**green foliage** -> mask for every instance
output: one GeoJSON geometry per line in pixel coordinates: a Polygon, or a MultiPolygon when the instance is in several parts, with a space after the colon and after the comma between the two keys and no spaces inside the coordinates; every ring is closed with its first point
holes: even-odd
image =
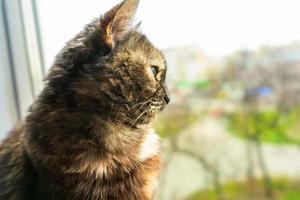
{"type": "Polygon", "coordinates": [[[212,81],[206,80],[199,80],[195,82],[194,85],[195,88],[201,89],[210,87],[212,83],[210,82],[212,81]]]}
{"type": "Polygon", "coordinates": [[[200,115],[200,114],[197,113],[192,111],[189,107],[183,105],[181,106],[172,107],[171,104],[159,118],[156,123],[154,127],[156,131],[160,136],[160,137],[164,138],[176,135],[177,134],[181,131],[190,126],[199,119],[200,115]]]}
{"type": "MultiPolygon", "coordinates": [[[[257,139],[263,142],[268,142],[278,144],[295,143],[299,143],[300,140],[294,139],[297,137],[291,137],[291,134],[287,134],[292,132],[288,131],[295,126],[300,121],[299,119],[300,113],[297,109],[289,111],[281,112],[275,109],[273,110],[256,110],[246,111],[244,110],[236,112],[232,114],[228,115],[228,126],[232,133],[240,137],[250,139],[257,139]]],[[[294,132],[293,134],[298,134],[294,132]]],[[[299,132],[300,130],[296,130],[299,132]]]]}
{"type": "MultiPolygon", "coordinates": [[[[232,182],[222,185],[222,193],[217,196],[213,189],[202,190],[194,193],[189,197],[185,200],[203,200],[201,199],[210,200],[215,200],[219,199],[226,200],[259,200],[268,199],[264,195],[264,188],[262,180],[250,180],[252,181],[240,182],[232,182]]],[[[274,190],[273,200],[300,200],[300,181],[291,181],[287,179],[276,179],[273,183],[273,192],[274,190]]]]}
{"type": "Polygon", "coordinates": [[[193,82],[185,80],[186,81],[182,81],[176,85],[180,89],[186,89],[191,88],[200,89],[204,89],[210,87],[212,83],[211,82],[210,80],[204,80],[200,79],[198,80],[193,82]]]}
{"type": "Polygon", "coordinates": [[[299,200],[300,196],[300,190],[294,190],[296,191],[291,191],[287,192],[282,196],[281,200],[299,200]]]}
{"type": "Polygon", "coordinates": [[[217,198],[217,197],[216,193],[212,190],[208,190],[206,191],[200,191],[196,192],[186,199],[187,200],[198,200],[202,199],[209,200],[216,200],[217,198]]]}

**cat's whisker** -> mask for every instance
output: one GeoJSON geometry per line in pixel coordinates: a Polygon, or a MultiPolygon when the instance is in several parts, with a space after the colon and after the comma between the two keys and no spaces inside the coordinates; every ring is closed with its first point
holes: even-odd
{"type": "Polygon", "coordinates": [[[143,105],[152,101],[152,98],[151,98],[147,100],[146,101],[137,103],[138,104],[133,105],[133,108],[137,106],[142,104],[143,105]]]}
{"type": "MultiPolygon", "coordinates": [[[[153,96],[149,96],[145,101],[137,103],[134,105],[132,106],[134,107],[141,104],[147,103],[152,101],[155,96],[156,95],[151,95],[153,96]]],[[[155,91],[155,93],[156,93],[156,92],[155,91]]]]}
{"type": "Polygon", "coordinates": [[[136,111],[137,112],[138,112],[143,109],[145,105],[148,105],[146,104],[150,102],[146,102],[140,106],[136,111]]]}
{"type": "Polygon", "coordinates": [[[145,110],[133,121],[135,122],[133,122],[131,127],[133,127],[136,123],[143,115],[149,111],[149,108],[145,110]]]}
{"type": "Polygon", "coordinates": [[[149,112],[147,112],[147,117],[143,120],[142,125],[145,125],[147,122],[147,120],[149,116],[149,112]]]}
{"type": "Polygon", "coordinates": [[[117,121],[119,117],[121,112],[121,108],[119,108],[116,116],[114,120],[115,121],[117,121]]]}

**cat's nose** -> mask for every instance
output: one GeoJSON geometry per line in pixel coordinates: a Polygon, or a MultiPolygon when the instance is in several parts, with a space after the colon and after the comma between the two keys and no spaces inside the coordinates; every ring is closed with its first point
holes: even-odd
{"type": "Polygon", "coordinates": [[[166,102],[167,105],[170,101],[170,97],[167,95],[165,95],[164,97],[164,101],[166,102]]]}

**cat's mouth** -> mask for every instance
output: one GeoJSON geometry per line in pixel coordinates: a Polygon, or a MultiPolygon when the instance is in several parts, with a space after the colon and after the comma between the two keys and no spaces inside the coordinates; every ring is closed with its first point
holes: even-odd
{"type": "Polygon", "coordinates": [[[132,126],[141,125],[145,125],[149,124],[155,120],[158,114],[165,106],[165,104],[161,102],[155,101],[151,101],[146,104],[143,109],[139,110],[136,113],[134,118],[132,122],[131,121],[132,126]]]}
{"type": "Polygon", "coordinates": [[[151,110],[152,110],[156,112],[160,112],[161,111],[165,108],[166,104],[162,102],[154,102],[150,104],[151,110]]]}

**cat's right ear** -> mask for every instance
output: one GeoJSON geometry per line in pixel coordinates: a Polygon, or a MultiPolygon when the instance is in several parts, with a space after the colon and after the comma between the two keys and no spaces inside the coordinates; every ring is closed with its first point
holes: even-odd
{"type": "Polygon", "coordinates": [[[109,49],[112,49],[117,41],[121,40],[132,28],[132,22],[138,6],[139,0],[124,0],[124,1],[117,5],[107,12],[106,12],[104,16],[101,17],[100,22],[100,34],[99,41],[100,45],[105,47],[109,49]]]}

